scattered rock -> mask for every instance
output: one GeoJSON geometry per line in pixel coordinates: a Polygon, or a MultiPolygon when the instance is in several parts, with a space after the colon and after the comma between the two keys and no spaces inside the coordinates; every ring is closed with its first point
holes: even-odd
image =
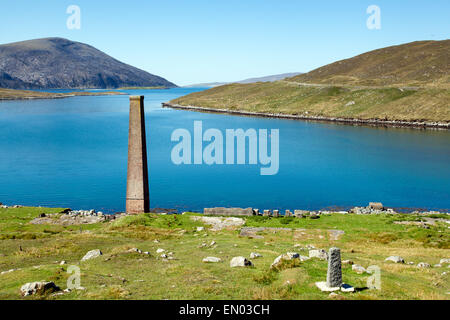
{"type": "Polygon", "coordinates": [[[131,253],[137,253],[141,254],[143,252],[139,249],[137,248],[133,248],[131,249],[130,249],[126,252],[131,253]]]}
{"type": "Polygon", "coordinates": [[[405,263],[404,259],[402,257],[398,256],[391,256],[387,258],[386,257],[385,261],[390,261],[396,263],[405,263]]]}
{"type": "Polygon", "coordinates": [[[352,270],[359,274],[362,274],[366,272],[366,269],[360,265],[356,264],[355,264],[353,265],[352,266],[352,270]]]}
{"type": "Polygon", "coordinates": [[[443,267],[442,266],[441,264],[436,264],[432,267],[439,268],[443,267]]]}
{"type": "Polygon", "coordinates": [[[217,243],[214,241],[212,241],[209,246],[211,246],[211,247],[215,245],[217,243]]]}
{"type": "Polygon", "coordinates": [[[339,295],[334,292],[331,292],[329,295],[330,298],[335,298],[339,296],[339,295]]]}
{"type": "Polygon", "coordinates": [[[6,274],[20,270],[21,269],[9,269],[11,270],[4,271],[0,273],[0,275],[6,274]]]}
{"type": "Polygon", "coordinates": [[[66,260],[65,262],[64,260],[59,263],[61,265],[65,265],[66,264],[66,260]]]}
{"type": "Polygon", "coordinates": [[[354,105],[355,105],[355,101],[350,101],[344,106],[348,107],[354,105]]]}
{"type": "Polygon", "coordinates": [[[217,263],[221,262],[221,259],[216,257],[207,257],[203,259],[202,262],[207,263],[217,263]]]}
{"type": "Polygon", "coordinates": [[[98,249],[94,249],[96,250],[92,250],[87,253],[86,254],[81,260],[82,261],[84,261],[101,256],[102,254],[102,252],[98,249]]]}
{"type": "Polygon", "coordinates": [[[250,259],[254,259],[262,257],[262,255],[258,253],[252,252],[250,255],[250,259]]]}
{"type": "Polygon", "coordinates": [[[239,256],[240,257],[235,257],[231,260],[230,265],[231,268],[236,267],[244,267],[251,266],[253,265],[251,261],[247,260],[245,257],[239,256]]]}
{"type": "Polygon", "coordinates": [[[21,287],[20,291],[22,296],[26,296],[35,295],[35,294],[40,295],[60,291],[60,288],[56,286],[54,282],[41,281],[41,282],[26,283],[26,284],[21,287]]]}
{"type": "Polygon", "coordinates": [[[421,262],[417,264],[417,267],[420,268],[430,268],[431,266],[430,264],[423,262],[421,262]]]}
{"type": "Polygon", "coordinates": [[[159,247],[156,251],[157,254],[165,252],[167,250],[160,248],[159,247]]]}
{"type": "Polygon", "coordinates": [[[197,227],[196,230],[198,232],[204,231],[205,228],[203,227],[197,227]]]}
{"type": "Polygon", "coordinates": [[[450,259],[446,258],[442,259],[441,259],[439,263],[442,264],[450,264],[450,259]]]}
{"type": "Polygon", "coordinates": [[[296,259],[300,259],[300,255],[297,253],[289,252],[285,254],[283,254],[281,255],[276,258],[275,259],[271,265],[270,267],[271,269],[276,268],[281,265],[283,261],[287,261],[296,259]]]}
{"type": "Polygon", "coordinates": [[[344,260],[343,259],[342,264],[350,265],[353,265],[355,263],[351,260],[344,260]]]}
{"type": "Polygon", "coordinates": [[[312,258],[318,258],[322,260],[326,260],[328,259],[328,255],[325,250],[321,249],[314,249],[309,251],[309,257],[312,258]]]}

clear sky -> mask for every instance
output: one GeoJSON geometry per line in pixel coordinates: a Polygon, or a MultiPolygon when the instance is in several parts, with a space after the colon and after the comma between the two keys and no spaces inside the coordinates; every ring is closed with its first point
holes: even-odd
{"type": "Polygon", "coordinates": [[[313,1],[291,0],[133,0],[123,1],[89,0],[1,0],[0,21],[0,44],[44,37],[62,37],[89,44],[122,61],[163,77],[179,85],[205,82],[241,80],[247,78],[289,72],[306,72],[326,64],[378,48],[419,40],[440,40],[450,38],[450,0],[417,1],[413,0],[317,0],[313,1]],[[70,15],[65,12],[69,5],[78,5],[81,10],[81,29],[68,29],[66,22],[70,15]],[[369,30],[365,23],[370,16],[366,11],[370,5],[377,5],[381,11],[381,29],[369,30]]]}

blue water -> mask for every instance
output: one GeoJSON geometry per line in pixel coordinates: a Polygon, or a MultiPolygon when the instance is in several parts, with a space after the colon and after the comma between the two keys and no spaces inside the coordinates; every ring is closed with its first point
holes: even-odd
{"type": "MultiPolygon", "coordinates": [[[[332,206],[345,207],[364,205],[371,201],[381,201],[385,206],[434,209],[450,209],[450,131],[360,127],[324,123],[200,113],[178,110],[162,109],[160,103],[200,89],[177,88],[168,90],[143,90],[126,92],[145,95],[151,207],[170,208],[180,210],[199,210],[212,206],[231,206],[276,209],[320,209],[332,206]],[[273,176],[260,176],[260,166],[249,165],[177,166],[171,162],[171,151],[175,143],[170,141],[172,130],[184,127],[192,132],[194,120],[203,120],[203,128],[232,129],[280,129],[280,172],[273,176]]],[[[100,97],[76,97],[66,99],[0,102],[0,203],[13,204],[70,207],[76,209],[95,209],[107,212],[123,211],[125,206],[128,126],[128,96],[104,96],[100,97]]]]}

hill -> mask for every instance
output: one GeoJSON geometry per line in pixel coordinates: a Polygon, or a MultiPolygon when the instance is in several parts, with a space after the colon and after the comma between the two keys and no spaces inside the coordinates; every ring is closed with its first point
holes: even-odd
{"type": "Polygon", "coordinates": [[[108,88],[131,87],[175,87],[176,85],[160,77],[121,62],[89,45],[60,38],[45,38],[0,45],[0,87],[14,89],[38,89],[61,88],[108,88]]]}
{"type": "Polygon", "coordinates": [[[404,85],[416,86],[431,85],[448,85],[450,81],[450,40],[442,41],[419,41],[380,49],[368,52],[349,59],[336,62],[322,67],[305,74],[299,75],[287,80],[299,82],[312,83],[340,84],[363,85],[369,86],[404,85]]]}
{"type": "Polygon", "coordinates": [[[357,120],[375,119],[385,121],[437,122],[446,124],[450,122],[450,80],[449,76],[450,62],[450,40],[442,41],[421,41],[377,50],[360,55],[353,58],[337,62],[298,76],[275,82],[244,84],[231,84],[192,94],[170,101],[170,105],[189,106],[259,113],[274,115],[294,115],[304,119],[325,118],[322,120],[333,120],[339,118],[357,120]]]}
{"type": "Polygon", "coordinates": [[[185,86],[186,87],[215,87],[224,85],[232,83],[239,83],[244,84],[248,83],[265,82],[272,82],[282,80],[286,78],[293,77],[300,74],[302,74],[298,72],[293,72],[295,73],[286,73],[282,74],[272,75],[261,77],[251,78],[239,81],[233,82],[218,82],[204,83],[196,84],[185,86]]]}

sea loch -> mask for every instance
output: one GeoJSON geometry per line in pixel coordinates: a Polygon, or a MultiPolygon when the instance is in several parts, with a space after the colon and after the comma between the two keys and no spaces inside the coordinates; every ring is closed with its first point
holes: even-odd
{"type": "MultiPolygon", "coordinates": [[[[202,211],[204,207],[248,207],[274,209],[320,209],[332,206],[344,207],[365,206],[372,201],[379,201],[389,207],[440,209],[450,209],[450,131],[363,127],[324,123],[203,113],[161,108],[161,103],[200,89],[175,88],[167,90],[125,90],[131,95],[145,95],[146,120],[149,166],[151,207],[172,208],[179,211],[194,210],[202,211]],[[214,128],[224,132],[228,129],[276,129],[280,130],[279,149],[279,169],[276,175],[260,176],[260,167],[247,163],[243,165],[175,165],[170,157],[175,143],[171,141],[171,134],[178,128],[192,128],[194,121],[202,121],[203,130],[214,128]]],[[[66,99],[0,102],[0,202],[7,204],[37,205],[101,210],[105,212],[124,211],[125,202],[129,103],[127,96],[105,96],[101,97],[75,97],[66,99]]]]}

